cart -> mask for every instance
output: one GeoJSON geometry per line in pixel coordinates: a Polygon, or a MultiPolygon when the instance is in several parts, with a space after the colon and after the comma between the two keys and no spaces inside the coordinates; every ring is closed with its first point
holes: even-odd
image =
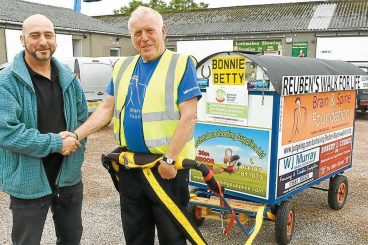
{"type": "Polygon", "coordinates": [[[194,132],[196,151],[196,161],[208,165],[213,172],[216,179],[225,189],[225,197],[231,209],[220,205],[218,200],[208,191],[201,175],[195,171],[190,172],[191,197],[190,202],[190,212],[197,225],[201,226],[205,218],[219,219],[228,223],[237,222],[248,238],[248,245],[252,242],[260,228],[263,220],[275,221],[275,236],[278,244],[286,244],[291,241],[294,229],[295,213],[292,201],[293,196],[308,188],[315,188],[328,192],[328,203],[331,208],[337,210],[343,208],[348,194],[348,179],[341,174],[352,166],[352,158],[356,97],[356,89],[367,87],[368,77],[362,70],[346,62],[308,58],[297,58],[277,56],[266,56],[258,54],[234,51],[216,53],[200,61],[197,66],[197,75],[203,98],[198,103],[198,120],[194,132]],[[322,189],[314,186],[329,179],[329,189],[322,189]],[[236,220],[231,220],[230,210],[234,210],[236,220]]]}

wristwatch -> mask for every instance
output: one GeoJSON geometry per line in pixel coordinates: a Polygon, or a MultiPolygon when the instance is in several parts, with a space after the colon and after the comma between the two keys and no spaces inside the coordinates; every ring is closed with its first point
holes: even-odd
{"type": "Polygon", "coordinates": [[[171,158],[169,158],[164,155],[163,157],[163,161],[164,161],[169,165],[174,165],[175,161],[175,159],[171,158]]]}

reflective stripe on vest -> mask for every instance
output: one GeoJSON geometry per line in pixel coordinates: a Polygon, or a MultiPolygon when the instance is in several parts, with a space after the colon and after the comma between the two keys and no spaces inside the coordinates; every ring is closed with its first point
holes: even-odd
{"type": "Polygon", "coordinates": [[[121,127],[119,118],[124,118],[124,113],[121,113],[124,106],[125,100],[119,100],[117,95],[126,97],[126,93],[124,96],[120,91],[125,91],[124,89],[125,85],[121,86],[121,81],[128,81],[128,86],[129,84],[132,73],[133,75],[134,68],[139,56],[134,56],[118,60],[115,65],[113,71],[114,93],[114,100],[115,104],[114,109],[114,116],[113,120],[114,124],[114,133],[115,143],[118,145],[125,145],[125,139],[123,136],[123,143],[119,133],[119,128],[121,127]]]}
{"type": "MultiPolygon", "coordinates": [[[[180,82],[185,72],[187,63],[188,56],[176,54],[171,51],[166,50],[162,56],[147,86],[146,93],[142,110],[142,114],[143,134],[145,139],[145,143],[151,153],[159,154],[163,154],[167,151],[180,117],[179,110],[176,103],[177,99],[177,90],[180,82]]],[[[139,56],[121,62],[114,70],[113,74],[116,94],[115,99],[114,128],[115,140],[118,145],[126,146],[126,142],[122,123],[124,119],[125,109],[125,102],[127,95],[129,84],[139,57],[139,56]]],[[[188,141],[180,155],[192,159],[194,158],[194,140],[192,135],[188,137],[188,141]]]]}

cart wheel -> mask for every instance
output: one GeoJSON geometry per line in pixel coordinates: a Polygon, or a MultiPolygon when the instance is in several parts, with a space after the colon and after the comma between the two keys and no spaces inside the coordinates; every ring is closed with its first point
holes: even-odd
{"type": "Polygon", "coordinates": [[[295,213],[293,205],[290,201],[282,201],[277,210],[277,219],[275,225],[275,234],[277,243],[281,245],[287,244],[291,241],[293,233],[294,227],[295,217],[295,213]]]}
{"type": "MultiPolygon", "coordinates": [[[[199,228],[203,223],[205,219],[206,218],[202,217],[202,210],[201,208],[197,206],[189,205],[189,212],[195,223],[199,228]]],[[[194,194],[199,191],[205,191],[204,189],[198,188],[192,188],[194,189],[190,190],[190,193],[194,194]]],[[[208,197],[205,195],[201,194],[197,194],[198,197],[208,197]]]]}
{"type": "Polygon", "coordinates": [[[347,198],[348,192],[348,181],[346,177],[342,175],[337,175],[330,179],[328,195],[328,203],[331,209],[338,210],[340,210],[345,204],[347,198]]]}

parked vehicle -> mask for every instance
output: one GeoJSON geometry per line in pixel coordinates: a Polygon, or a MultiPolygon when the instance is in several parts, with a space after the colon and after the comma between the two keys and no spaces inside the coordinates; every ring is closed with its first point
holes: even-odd
{"type": "MultiPolygon", "coordinates": [[[[84,91],[88,104],[90,114],[100,105],[106,96],[106,92],[105,91],[111,79],[113,66],[120,57],[70,57],[68,58],[59,58],[59,61],[69,66],[72,71],[79,77],[83,91],[84,91]]],[[[5,63],[0,65],[0,70],[4,69],[9,63],[5,63]]]]}
{"type": "MultiPolygon", "coordinates": [[[[364,113],[365,112],[368,110],[368,89],[360,89],[358,90],[357,91],[357,102],[356,109],[359,110],[364,113]]],[[[351,63],[357,66],[367,73],[368,75],[368,61],[349,61],[349,63],[351,63]]]]}
{"type": "Polygon", "coordinates": [[[73,57],[69,58],[61,58],[60,61],[68,65],[80,79],[82,87],[84,91],[87,101],[88,101],[89,113],[92,113],[102,102],[106,96],[106,89],[112,76],[112,72],[113,66],[120,57],[73,57]]]}
{"type": "Polygon", "coordinates": [[[358,90],[357,95],[357,109],[361,111],[362,112],[366,112],[368,109],[368,89],[361,89],[363,90],[358,90]]]}

